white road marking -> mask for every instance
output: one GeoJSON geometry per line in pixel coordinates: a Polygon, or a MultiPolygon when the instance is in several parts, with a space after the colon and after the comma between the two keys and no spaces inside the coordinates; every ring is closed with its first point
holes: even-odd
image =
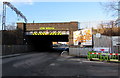
{"type": "Polygon", "coordinates": [[[22,54],[12,54],[10,55],[0,56],[0,58],[4,58],[9,57],[18,56],[22,54]]]}
{"type": "Polygon", "coordinates": [[[78,62],[81,63],[83,62],[78,62]]]}
{"type": "Polygon", "coordinates": [[[92,61],[84,61],[82,62],[87,62],[90,63],[88,62],[95,63],[104,63],[104,62],[92,61]]]}
{"type": "Polygon", "coordinates": [[[55,63],[51,63],[50,66],[55,66],[56,64],[55,63]]]}
{"type": "Polygon", "coordinates": [[[77,61],[82,61],[79,59],[70,59],[68,60],[77,61]]]}

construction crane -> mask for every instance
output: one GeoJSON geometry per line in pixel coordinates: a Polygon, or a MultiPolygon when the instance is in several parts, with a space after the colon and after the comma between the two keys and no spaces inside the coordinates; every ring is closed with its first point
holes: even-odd
{"type": "Polygon", "coordinates": [[[2,30],[5,30],[6,22],[6,5],[12,9],[12,10],[16,12],[17,15],[24,19],[24,20],[27,24],[27,18],[16,8],[9,2],[3,2],[3,9],[2,22],[2,30]]]}

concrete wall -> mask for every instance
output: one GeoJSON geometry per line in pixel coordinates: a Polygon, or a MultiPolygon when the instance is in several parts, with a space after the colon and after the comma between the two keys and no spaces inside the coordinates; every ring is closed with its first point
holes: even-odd
{"type": "Polygon", "coordinates": [[[13,54],[17,53],[30,52],[33,50],[31,46],[29,45],[2,45],[2,55],[13,54]]]}
{"type": "Polygon", "coordinates": [[[76,56],[87,56],[88,51],[91,51],[93,49],[91,48],[69,48],[69,55],[76,56]]]}

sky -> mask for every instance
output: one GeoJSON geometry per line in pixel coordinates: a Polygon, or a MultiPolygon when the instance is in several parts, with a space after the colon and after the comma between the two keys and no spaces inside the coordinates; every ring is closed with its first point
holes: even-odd
{"type": "MultiPolygon", "coordinates": [[[[31,0],[27,1],[29,2],[12,2],[10,3],[16,7],[16,8],[22,12],[25,17],[26,15],[26,17],[28,21],[28,23],[32,23],[34,21],[36,23],[40,23],[63,22],[77,21],[81,23],[81,24],[83,23],[88,24],[93,23],[91,24],[96,23],[100,21],[113,20],[117,18],[111,16],[111,15],[107,13],[102,5],[100,5],[100,2],[89,1],[88,3],[88,1],[84,2],[83,1],[77,2],[53,2],[55,1],[47,2],[48,1],[44,2],[40,1],[36,2],[38,1],[35,2],[31,0]]],[[[19,17],[18,17],[14,11],[12,11],[8,6],[6,10],[7,11],[6,16],[6,24],[10,24],[18,22],[23,22],[23,20],[19,17]]],[[[2,5],[0,5],[0,15],[2,15],[2,5]]],[[[87,27],[83,25],[85,24],[81,25],[82,28],[87,27]]]]}

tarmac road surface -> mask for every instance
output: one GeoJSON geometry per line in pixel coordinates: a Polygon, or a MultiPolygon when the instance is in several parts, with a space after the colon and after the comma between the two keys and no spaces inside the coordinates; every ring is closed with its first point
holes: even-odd
{"type": "Polygon", "coordinates": [[[103,78],[118,78],[119,74],[119,64],[117,63],[100,62],[98,61],[89,61],[85,58],[78,58],[70,56],[60,56],[60,53],[46,52],[39,53],[35,52],[36,53],[32,53],[18,56],[14,57],[6,58],[2,59],[2,74],[3,78],[6,76],[11,76],[11,77],[12,78],[12,76],[34,76],[34,77],[41,76],[63,76],[74,77],[89,78],[87,77],[95,78],[99,77],[103,78]]]}

